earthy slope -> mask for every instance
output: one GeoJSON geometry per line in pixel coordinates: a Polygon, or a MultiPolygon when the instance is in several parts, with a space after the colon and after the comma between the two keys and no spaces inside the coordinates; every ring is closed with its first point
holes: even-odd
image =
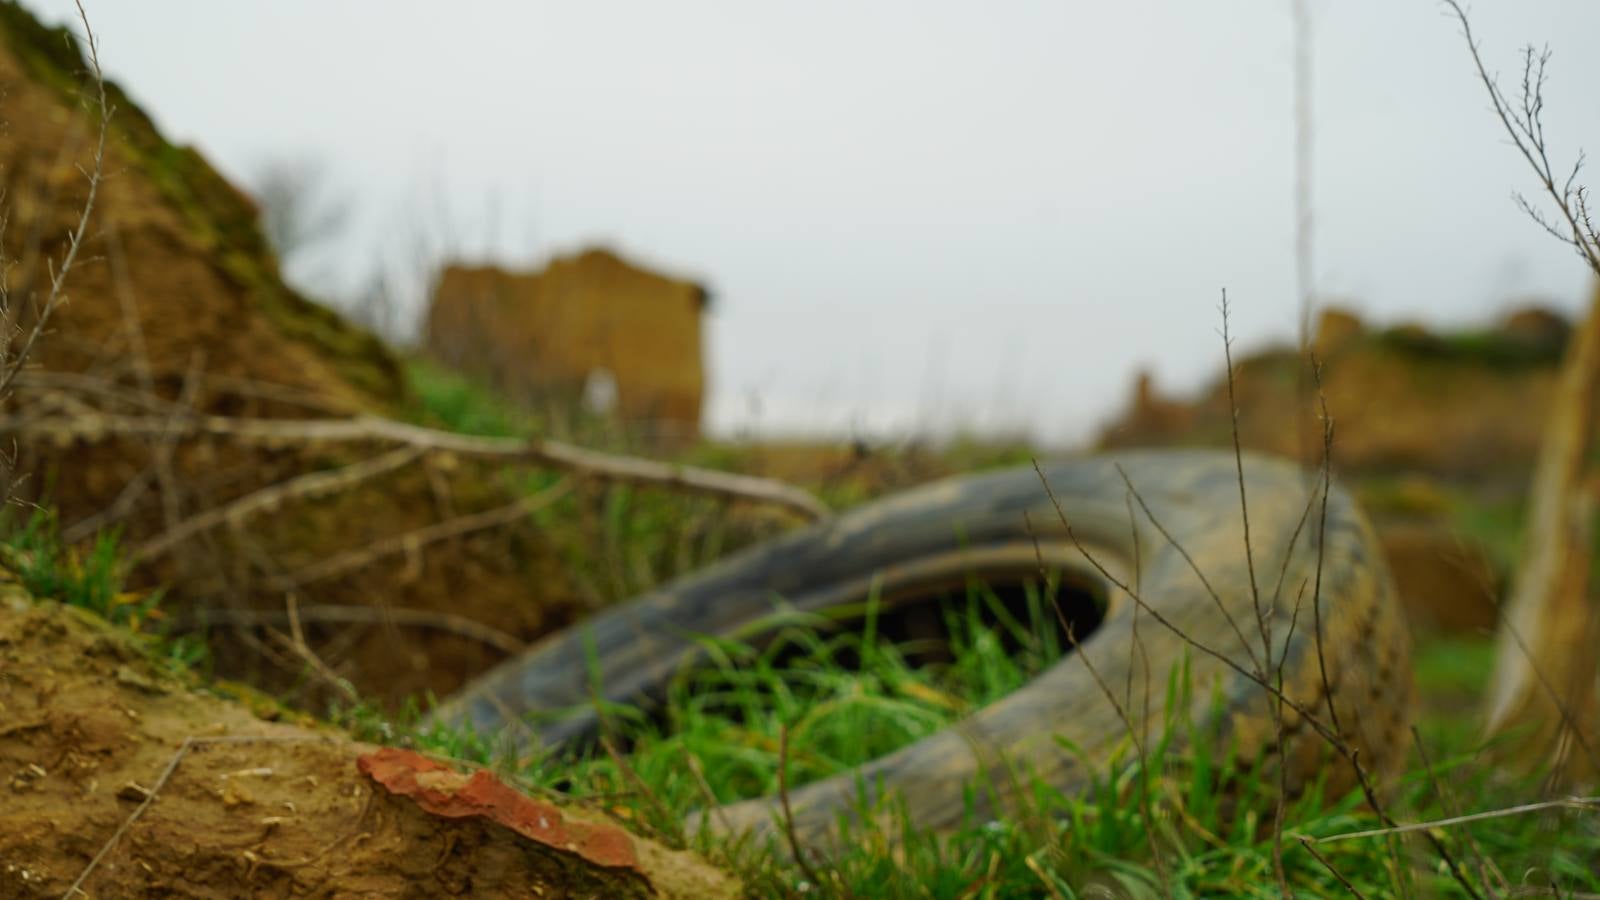
{"type": "MultiPolygon", "coordinates": [[[[400,365],[380,341],[286,287],[258,228],[252,203],[191,149],[170,145],[122,89],[109,85],[114,113],[102,186],[80,264],[67,281],[69,303],[56,314],[29,373],[5,406],[5,441],[18,440],[25,495],[57,506],[65,534],[80,541],[99,527],[117,527],[132,548],[184,519],[295,475],[357,462],[378,448],[321,448],[300,443],[249,447],[223,440],[88,436],[54,439],[29,424],[116,414],[181,418],[197,413],[274,418],[399,412],[408,396],[400,365]]],[[[493,470],[428,457],[333,497],[287,503],[273,512],[210,530],[145,566],[138,578],[172,585],[168,607],[175,619],[194,623],[207,609],[284,611],[285,593],[264,588],[266,581],[332,555],[505,503],[511,498],[493,470]]],[[[56,265],[85,195],[97,119],[83,99],[86,66],[67,31],[45,29],[13,2],[0,5],[0,178],[11,214],[2,245],[14,264],[6,272],[13,296],[23,296],[56,265]]],[[[451,612],[519,644],[569,620],[572,598],[539,535],[523,523],[377,557],[370,566],[301,586],[296,597],[304,608],[333,605],[451,612]]],[[[376,614],[368,624],[311,625],[307,638],[333,669],[365,693],[395,698],[429,689],[443,693],[500,658],[505,649],[448,628],[402,625],[376,614]]],[[[218,661],[229,673],[278,687],[300,682],[308,668],[262,628],[220,631],[218,661]]]]}
{"type": "Polygon", "coordinates": [[[482,774],[470,785],[492,803],[449,801],[468,793],[451,770],[409,753],[382,752],[331,731],[266,720],[170,671],[124,634],[73,608],[35,602],[0,570],[0,770],[7,780],[0,793],[0,897],[60,897],[106,848],[81,885],[87,897],[323,897],[512,896],[721,898],[737,895],[734,881],[688,853],[669,851],[593,814],[526,798],[482,774]],[[432,795],[407,789],[408,770],[432,795]]]}
{"type": "MultiPolygon", "coordinates": [[[[80,369],[134,353],[117,290],[125,290],[144,326],[143,354],[154,377],[178,381],[189,371],[195,351],[206,352],[203,375],[233,376],[306,391],[340,406],[393,405],[405,391],[397,362],[377,339],[285,286],[258,226],[255,206],[192,149],[165,142],[148,116],[114,83],[106,84],[114,114],[106,178],[97,207],[95,252],[105,259],[80,269],[69,289],[77,299],[64,333],[42,347],[54,368],[80,369]]],[[[66,29],[46,29],[16,3],[0,2],[0,83],[6,88],[0,112],[9,126],[0,137],[0,163],[12,210],[9,237],[18,242],[40,241],[32,248],[7,241],[7,250],[22,264],[10,279],[13,288],[41,275],[40,262],[53,256],[82,202],[85,182],[80,170],[92,159],[94,118],[83,114],[92,102],[83,59],[66,29]]]]}

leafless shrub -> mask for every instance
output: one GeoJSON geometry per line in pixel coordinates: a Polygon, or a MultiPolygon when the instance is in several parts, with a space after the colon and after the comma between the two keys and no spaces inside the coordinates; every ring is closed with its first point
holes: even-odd
{"type": "Polygon", "coordinates": [[[349,219],[350,208],[348,202],[330,191],[327,169],[316,160],[308,157],[279,157],[262,164],[251,180],[251,190],[260,209],[260,222],[264,235],[282,263],[289,265],[307,250],[336,236],[343,231],[349,219]]]}
{"type": "Polygon", "coordinates": [[[1442,0],[1451,15],[1459,24],[1478,76],[1490,99],[1492,108],[1514,146],[1533,171],[1550,207],[1545,207],[1517,191],[1512,196],[1518,207],[1551,235],[1574,250],[1596,274],[1600,276],[1600,234],[1593,220],[1590,193],[1585,185],[1577,181],[1587,159],[1580,149],[1570,168],[1558,169],[1552,161],[1543,118],[1548,64],[1552,57],[1550,49],[1528,45],[1522,49],[1523,69],[1516,100],[1509,98],[1484,64],[1478,39],[1474,35],[1467,13],[1457,0],[1442,0]]]}
{"type": "MultiPolygon", "coordinates": [[[[1043,485],[1070,540],[1099,574],[1131,599],[1133,604],[1196,651],[1215,659],[1264,691],[1272,719],[1272,736],[1278,755],[1279,798],[1273,821],[1274,867],[1279,887],[1286,897],[1293,895],[1283,868],[1286,748],[1289,741],[1285,709],[1292,710],[1349,769],[1367,804],[1384,826],[1373,834],[1391,835],[1418,831],[1466,895],[1477,899],[1482,896],[1440,836],[1429,829],[1401,825],[1390,814],[1377,781],[1361,757],[1360,750],[1346,738],[1333,702],[1335,691],[1329,675],[1323,638],[1321,603],[1327,499],[1331,489],[1334,428],[1320,386],[1320,369],[1310,360],[1322,409],[1322,456],[1319,475],[1290,543],[1290,551],[1319,499],[1323,517],[1314,534],[1316,542],[1315,573],[1311,585],[1301,585],[1289,624],[1292,636],[1307,586],[1311,589],[1315,623],[1314,642],[1321,693],[1327,702],[1327,719],[1316,709],[1292,698],[1285,692],[1283,673],[1289,641],[1284,641],[1284,656],[1274,660],[1271,618],[1282,594],[1282,574],[1272,596],[1272,609],[1263,606],[1249,537],[1249,502],[1245,488],[1243,454],[1239,439],[1239,411],[1235,405],[1232,419],[1233,449],[1240,490],[1240,504],[1252,606],[1261,643],[1259,656],[1230,616],[1229,620],[1246,656],[1243,664],[1225,651],[1204,642],[1163,615],[1141,595],[1139,588],[1124,581],[1099,561],[1092,548],[1080,542],[1070,520],[1036,464],[1043,485]]],[[[1136,486],[1124,476],[1131,498],[1169,542],[1174,538],[1158,521],[1136,486]]],[[[1229,310],[1224,291],[1221,311],[1224,348],[1230,386],[1234,376],[1228,327],[1229,310]]],[[[1190,553],[1177,548],[1225,614],[1224,604],[1190,553]]],[[[1131,741],[1138,745],[1139,738],[1125,714],[1120,717],[1131,741]]],[[[1299,844],[1328,867],[1328,862],[1303,841],[1299,844]]],[[[1344,878],[1329,866],[1336,878],[1344,878]]]]}
{"type": "MultiPolygon", "coordinates": [[[[1593,560],[1590,548],[1594,499],[1585,482],[1595,441],[1594,410],[1600,395],[1600,307],[1590,309],[1569,346],[1545,425],[1531,490],[1523,558],[1503,613],[1496,669],[1487,706],[1488,727],[1492,734],[1523,724],[1535,725],[1534,734],[1522,742],[1525,756],[1555,759],[1557,772],[1571,773],[1587,763],[1590,779],[1600,774],[1600,755],[1591,741],[1598,720],[1596,659],[1592,640],[1573,642],[1572,634],[1593,634],[1600,626],[1600,610],[1586,594],[1593,560]],[[1587,759],[1572,753],[1580,747],[1587,759]]],[[[1509,96],[1486,66],[1467,13],[1458,0],[1442,0],[1449,16],[1458,24],[1478,78],[1507,137],[1534,174],[1543,196],[1540,201],[1516,191],[1514,203],[1547,233],[1574,251],[1600,277],[1600,243],[1587,186],[1579,181],[1586,159],[1580,149],[1569,168],[1554,164],[1544,119],[1549,48],[1523,48],[1519,88],[1509,96]]]]}

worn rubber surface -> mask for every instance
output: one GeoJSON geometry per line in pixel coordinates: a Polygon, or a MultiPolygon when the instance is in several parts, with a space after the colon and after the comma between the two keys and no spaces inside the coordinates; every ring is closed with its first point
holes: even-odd
{"type": "MultiPolygon", "coordinates": [[[[1136,698],[1125,712],[1141,729],[1145,670],[1133,640],[1135,622],[1152,681],[1150,735],[1159,734],[1168,676],[1185,657],[1190,665],[1194,721],[1205,721],[1219,696],[1225,710],[1217,740],[1235,739],[1242,755],[1277,752],[1271,697],[1250,679],[1186,642],[1180,632],[1252,672],[1264,657],[1257,602],[1270,626],[1273,661],[1282,660],[1283,692],[1326,722],[1330,693],[1341,732],[1371,772],[1389,770],[1403,758],[1411,699],[1410,642],[1371,529],[1348,495],[1336,486],[1328,496],[1319,593],[1320,480],[1283,461],[1246,455],[1244,466],[1256,589],[1246,559],[1236,462],[1231,453],[1162,450],[1073,459],[1042,467],[1073,533],[1069,535],[1031,467],[940,482],[858,509],[764,545],[596,616],[500,666],[442,706],[434,717],[494,730],[521,713],[582,705],[590,696],[589,671],[597,672],[604,697],[621,702],[649,701],[694,653],[693,634],[734,635],[784,604],[809,611],[861,600],[876,577],[886,598],[922,585],[1035,567],[1035,541],[1048,564],[1096,586],[1109,605],[1104,620],[1079,648],[1103,680],[1136,698]],[[1142,597],[1144,608],[1099,575],[1076,547],[1073,536],[1112,574],[1142,597]],[[1145,515],[1118,471],[1119,466],[1154,516],[1145,515]],[[1319,608],[1323,664],[1317,658],[1319,608]]],[[[823,841],[841,816],[886,793],[896,794],[915,822],[934,829],[956,824],[973,795],[979,817],[1002,814],[1025,773],[1073,791],[1127,739],[1123,723],[1079,654],[1072,654],[1024,687],[946,730],[848,773],[790,791],[795,827],[803,841],[823,841]]],[[[1325,741],[1291,709],[1284,712],[1289,791],[1325,774],[1332,791],[1354,786],[1349,764],[1329,758],[1325,741]]],[[[710,821],[736,831],[772,828],[777,801],[765,798],[723,807],[710,821]]],[[[546,745],[594,733],[592,711],[530,732],[546,745]]]]}

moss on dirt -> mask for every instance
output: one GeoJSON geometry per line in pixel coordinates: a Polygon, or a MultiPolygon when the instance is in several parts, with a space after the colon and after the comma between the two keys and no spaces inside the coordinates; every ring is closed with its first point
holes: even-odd
{"type": "MultiPolygon", "coordinates": [[[[148,115],[114,81],[106,81],[107,102],[113,107],[112,137],[180,215],[189,232],[213,263],[247,294],[285,337],[307,344],[331,363],[342,377],[384,408],[398,408],[405,400],[406,385],[396,358],[379,339],[285,285],[279,276],[277,259],[261,233],[254,203],[231,184],[194,149],[166,142],[148,115]]],[[[75,36],[66,27],[46,27],[14,1],[0,2],[0,37],[33,78],[57,92],[67,104],[96,103],[83,86],[88,67],[75,36]]]]}

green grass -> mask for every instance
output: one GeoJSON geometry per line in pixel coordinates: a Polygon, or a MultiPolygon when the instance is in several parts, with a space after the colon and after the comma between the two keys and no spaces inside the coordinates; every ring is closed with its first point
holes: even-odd
{"type": "MultiPolygon", "coordinates": [[[[864,628],[831,631],[821,619],[793,618],[765,646],[706,640],[706,663],[683,673],[656,714],[618,705],[605,710],[614,745],[625,754],[518,756],[493,737],[459,729],[417,727],[418,708],[392,718],[370,707],[347,710],[335,717],[366,739],[403,744],[464,761],[489,764],[529,790],[561,790],[671,844],[694,847],[741,876],[756,896],[963,897],[1128,897],[1279,896],[1270,814],[1276,799],[1272,771],[1210,742],[1181,739],[1209,725],[1186,720],[1191,688],[1181,669],[1172,673],[1163,715],[1171,739],[1154,742],[1142,764],[1128,742],[1080,793],[1063,794],[1022,774],[1030,798],[1020,814],[999,821],[971,814],[951,833],[939,835],[916,829],[897,808],[844,829],[843,854],[824,868],[826,884],[810,884],[782,847],[717,842],[708,834],[685,834],[681,823],[708,804],[775,793],[780,763],[794,785],[844,772],[952,724],[964,714],[1004,696],[1065,656],[1038,594],[1024,616],[1007,616],[987,587],[975,583],[945,602],[952,657],[942,664],[913,665],[918,647],[891,644],[876,633],[875,603],[867,602],[864,628]],[[784,731],[790,738],[787,758],[779,752],[784,731]]],[[[1489,860],[1510,886],[1600,892],[1600,815],[1559,810],[1433,830],[1482,895],[1506,893],[1483,860],[1489,860]]],[[[81,554],[60,547],[50,515],[37,513],[0,530],[0,560],[33,595],[80,607],[131,628],[160,631],[159,598],[124,590],[113,537],[103,537],[81,554]]],[[[1433,772],[1417,758],[1390,796],[1387,810],[1404,823],[1522,804],[1544,795],[1536,778],[1509,778],[1481,758],[1469,715],[1434,709],[1420,724],[1433,772]]],[[[1314,846],[1364,896],[1466,896],[1429,845],[1415,836],[1332,841],[1314,846]]],[[[1299,841],[1375,828],[1379,823],[1357,795],[1326,797],[1315,789],[1286,809],[1283,876],[1297,897],[1338,896],[1344,887],[1299,841]]],[[[1467,703],[1479,696],[1491,656],[1487,641],[1437,640],[1417,648],[1416,673],[1426,704],[1448,695],[1467,703]]]]}
{"type": "MultiPolygon", "coordinates": [[[[825,884],[812,884],[783,847],[718,842],[708,834],[685,834],[683,821],[708,805],[775,793],[780,765],[794,785],[843,773],[955,723],[964,715],[1017,689],[1066,654],[1038,593],[1026,615],[1008,619],[987,587],[974,583],[946,601],[945,623],[953,651],[945,663],[916,665],[918,648],[891,643],[878,634],[871,600],[860,630],[836,630],[818,618],[790,618],[766,645],[704,639],[705,662],[680,674],[659,711],[609,705],[604,711],[613,748],[574,755],[520,755],[497,737],[459,728],[421,727],[418,703],[394,717],[367,705],[335,712],[334,719],[363,737],[493,767],[528,790],[562,790],[676,846],[692,846],[741,875],[754,896],[935,897],[1280,897],[1271,814],[1276,797],[1273,769],[1208,740],[1186,741],[1214,723],[1188,719],[1193,689],[1180,663],[1170,675],[1162,713],[1166,737],[1153,743],[1142,761],[1128,740],[1082,791],[1066,795],[1021,772],[1028,799],[1017,815],[996,820],[976,814],[976,785],[967,789],[969,815],[951,834],[916,829],[898,808],[844,827],[843,853],[822,870],[825,884]]],[[[539,515],[572,574],[600,603],[626,598],[780,529],[784,523],[732,514],[718,501],[626,486],[587,486],[539,515]]],[[[1537,779],[1509,777],[1481,756],[1473,717],[1491,657],[1486,641],[1435,641],[1417,648],[1416,674],[1426,704],[1418,724],[1432,771],[1413,748],[1411,767],[1388,796],[1387,809],[1400,822],[1414,822],[1521,804],[1545,795],[1537,779]]],[[[1380,824],[1359,795],[1329,796],[1314,789],[1285,809],[1283,878],[1297,897],[1338,896],[1345,880],[1365,896],[1466,896],[1430,845],[1418,835],[1331,841],[1314,845],[1339,874],[1317,861],[1300,841],[1375,828],[1380,824]]],[[[1485,896],[1526,887],[1600,893],[1600,813],[1559,810],[1432,830],[1485,896]]],[[[49,515],[41,513],[0,528],[0,559],[33,594],[86,609],[137,631],[160,632],[159,597],[124,589],[114,536],[104,536],[79,554],[61,548],[49,515]]],[[[409,369],[419,422],[477,435],[514,436],[538,433],[539,423],[471,382],[420,362],[409,369]]],[[[1479,506],[1451,510],[1464,529],[1514,553],[1515,510],[1479,506]]],[[[532,470],[506,476],[515,491],[546,491],[560,475],[532,470]]],[[[706,462],[739,469],[738,448],[718,448],[706,462]]]]}
{"type": "MultiPolygon", "coordinates": [[[[682,771],[686,755],[700,761],[713,796],[721,803],[770,794],[776,790],[781,731],[790,733],[789,777],[795,785],[841,773],[947,727],[966,711],[1010,693],[1059,658],[1063,652],[1035,591],[1031,623],[1010,622],[990,628],[980,624],[1001,608],[995,594],[975,585],[958,609],[944,614],[954,660],[944,665],[915,668],[907,660],[907,650],[875,638],[875,613],[870,603],[863,630],[824,631],[821,618],[793,621],[762,649],[733,641],[702,641],[710,663],[687,670],[671,685],[664,715],[652,718],[628,707],[609,710],[608,720],[631,747],[629,766],[658,775],[674,807],[685,808],[705,802],[704,788],[682,771]],[[1023,649],[1008,653],[1007,641],[1023,649]]],[[[605,754],[578,760],[546,759],[544,774],[596,794],[621,786],[624,772],[605,754]]]]}
{"type": "Polygon", "coordinates": [[[1513,371],[1537,368],[1553,368],[1558,365],[1564,348],[1558,343],[1529,342],[1495,329],[1471,329],[1440,333],[1427,332],[1416,328],[1401,327],[1381,330],[1370,338],[1378,346],[1414,360],[1456,365],[1469,365],[1504,371],[1513,371]]]}
{"type": "Polygon", "coordinates": [[[407,417],[418,423],[459,433],[493,437],[525,436],[534,433],[538,424],[534,417],[519,409],[473,379],[423,358],[416,357],[405,360],[405,374],[414,404],[407,417]]]}
{"type": "MultiPolygon", "coordinates": [[[[792,519],[777,518],[761,510],[730,510],[725,501],[668,490],[609,483],[578,482],[570,495],[534,514],[534,522],[549,539],[569,577],[591,606],[601,606],[633,596],[793,526],[792,519]]],[[[640,451],[625,434],[608,424],[579,416],[565,419],[564,430],[551,431],[551,421],[506,400],[481,382],[418,357],[407,361],[407,376],[416,405],[408,414],[413,422],[459,433],[491,437],[550,437],[578,441],[590,448],[624,453],[640,451]]],[[[513,492],[529,495],[547,490],[563,479],[563,473],[547,469],[531,468],[502,472],[502,479],[513,492]]],[[[685,462],[739,471],[743,466],[737,448],[701,445],[684,450],[685,462]]]]}
{"type": "Polygon", "coordinates": [[[142,645],[170,666],[187,670],[209,660],[204,641],[192,636],[170,637],[161,606],[161,590],[129,590],[123,581],[125,573],[116,531],[100,532],[86,550],[67,547],[60,538],[55,514],[49,508],[33,507],[24,516],[17,507],[0,512],[0,566],[11,573],[30,596],[85,610],[144,638],[142,645]]]}
{"type": "Polygon", "coordinates": [[[47,509],[34,509],[18,523],[13,515],[0,523],[0,558],[32,596],[88,610],[115,624],[139,631],[159,604],[159,593],[137,594],[124,591],[115,532],[101,532],[86,553],[65,547],[59,538],[55,516],[47,509]]]}
{"type": "MultiPolygon", "coordinates": [[[[943,665],[912,666],[912,649],[878,639],[870,609],[863,629],[831,633],[815,621],[790,623],[767,647],[705,640],[707,662],[681,674],[659,712],[610,705],[604,712],[613,746],[626,752],[519,757],[487,736],[449,727],[422,731],[371,718],[382,734],[446,756],[488,764],[532,790],[560,790],[595,803],[670,844],[693,846],[742,875],[756,896],[831,895],[862,897],[1280,897],[1270,816],[1277,786],[1272,770],[1206,740],[1182,741],[1210,727],[1187,719],[1191,687],[1180,667],[1170,677],[1164,714],[1168,738],[1153,743],[1141,765],[1129,741],[1083,793],[1067,795],[1024,775],[1031,797],[1021,815],[998,822],[972,815],[950,835],[920,832],[892,808],[886,824],[845,826],[843,855],[826,866],[828,884],[810,885],[783,848],[721,843],[682,831],[684,818],[709,803],[775,794],[782,761],[794,786],[843,772],[952,724],[961,716],[1014,690],[1064,656],[1036,596],[1027,622],[1003,621],[987,588],[975,584],[947,605],[954,658],[943,665]],[[780,760],[780,735],[788,729],[788,757],[780,760]]],[[[1500,893],[1499,882],[1479,859],[1492,860],[1512,887],[1559,885],[1562,891],[1600,891],[1600,814],[1554,811],[1434,831],[1482,894],[1500,893]]],[[[1412,767],[1391,793],[1387,808],[1398,821],[1414,822],[1523,803],[1542,794],[1536,778],[1512,779],[1478,760],[1474,732],[1459,715],[1422,726],[1431,773],[1413,750],[1412,767]]],[[[1429,844],[1415,836],[1333,841],[1315,846],[1349,883],[1367,896],[1466,896],[1429,844]]],[[[1298,897],[1339,896],[1344,886],[1299,841],[1380,827],[1358,794],[1327,798],[1315,788],[1286,809],[1283,856],[1286,882],[1298,897]]],[[[1484,650],[1443,641],[1419,651],[1418,670],[1425,694],[1481,687],[1484,650]]]]}

